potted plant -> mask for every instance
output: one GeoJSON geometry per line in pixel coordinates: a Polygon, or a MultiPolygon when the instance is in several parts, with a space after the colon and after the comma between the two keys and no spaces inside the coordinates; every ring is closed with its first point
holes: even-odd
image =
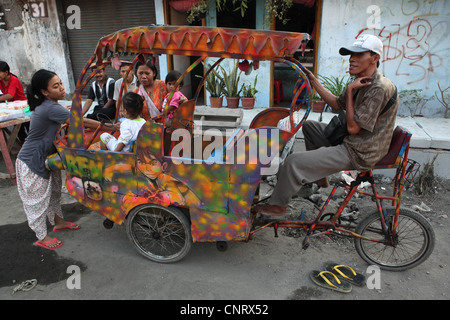
{"type": "Polygon", "coordinates": [[[292,7],[293,1],[291,0],[265,0],[265,10],[266,14],[264,20],[264,26],[270,26],[274,20],[279,20],[285,25],[289,20],[287,17],[287,11],[292,7]]]}
{"type": "MultiPolygon", "coordinates": [[[[344,93],[348,85],[353,81],[353,77],[337,77],[333,76],[329,77],[318,75],[317,77],[318,79],[324,87],[334,95],[337,97],[344,93]]],[[[330,106],[326,105],[325,108],[329,107],[330,106]]]]}
{"type": "MultiPolygon", "coordinates": [[[[274,20],[278,20],[285,25],[289,20],[287,16],[287,13],[292,6],[293,2],[292,0],[265,0],[265,13],[264,24],[266,27],[270,27],[274,20]]],[[[248,0],[239,1],[235,0],[230,1],[224,0],[209,0],[216,2],[216,10],[219,12],[227,10],[240,12],[242,18],[244,18],[248,5],[248,0]]],[[[208,10],[208,2],[205,0],[198,0],[200,1],[191,0],[192,4],[187,11],[187,21],[190,25],[196,20],[200,19],[205,16],[208,10]]],[[[171,1],[172,3],[177,1],[171,1]]]]}
{"type": "Polygon", "coordinates": [[[223,81],[223,92],[227,100],[227,106],[230,108],[237,108],[239,104],[240,94],[242,90],[242,87],[239,87],[239,82],[242,71],[239,70],[238,65],[238,60],[235,60],[234,66],[232,68],[229,73],[221,66],[222,77],[223,81]]]}
{"type": "Polygon", "coordinates": [[[242,95],[241,99],[243,108],[246,109],[253,109],[255,104],[255,96],[258,91],[256,88],[257,80],[257,75],[254,80],[253,86],[250,84],[246,85],[245,82],[242,86],[242,95]]]}
{"type": "Polygon", "coordinates": [[[315,112],[321,113],[324,111],[326,103],[322,99],[316,92],[313,96],[312,101],[312,111],[315,112]]]}
{"type": "Polygon", "coordinates": [[[188,23],[191,24],[198,19],[199,20],[200,20],[205,17],[208,10],[208,6],[206,1],[205,0],[201,0],[196,3],[197,4],[192,5],[188,11],[186,12],[188,13],[187,20],[188,23]]]}
{"type": "MultiPolygon", "coordinates": [[[[207,77],[205,81],[205,87],[207,91],[208,91],[210,95],[210,99],[211,107],[215,108],[219,108],[222,107],[223,101],[223,96],[222,98],[223,90],[223,79],[217,71],[217,70],[213,69],[207,77]]],[[[209,69],[211,65],[207,64],[207,69],[209,69]]]]}

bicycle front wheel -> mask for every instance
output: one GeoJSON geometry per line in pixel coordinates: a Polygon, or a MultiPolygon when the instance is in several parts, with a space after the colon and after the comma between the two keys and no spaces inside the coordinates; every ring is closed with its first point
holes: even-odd
{"type": "MultiPolygon", "coordinates": [[[[372,241],[355,237],[355,247],[357,252],[367,263],[379,265],[381,269],[393,271],[402,271],[417,266],[426,260],[433,251],[435,243],[435,235],[431,224],[420,214],[414,211],[401,208],[399,212],[397,232],[396,238],[392,240],[387,238],[382,229],[381,222],[380,213],[377,211],[366,216],[358,225],[355,232],[363,237],[371,239],[372,241]]],[[[395,209],[387,209],[388,214],[393,220],[395,213],[395,209]]]]}
{"type": "Polygon", "coordinates": [[[179,261],[190,251],[192,244],[192,239],[189,220],[180,210],[172,207],[168,208],[152,204],[137,206],[131,211],[127,217],[126,224],[127,233],[131,241],[142,255],[153,261],[163,263],[169,263],[179,261]]]}

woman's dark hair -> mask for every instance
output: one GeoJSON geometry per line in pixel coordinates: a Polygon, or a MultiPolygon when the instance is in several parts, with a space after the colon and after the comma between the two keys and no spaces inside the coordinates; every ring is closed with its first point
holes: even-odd
{"type": "Polygon", "coordinates": [[[140,66],[145,65],[151,69],[153,71],[154,75],[153,80],[155,80],[156,79],[158,74],[156,66],[152,63],[152,58],[150,58],[146,60],[145,63],[142,62],[138,60],[136,63],[135,68],[136,73],[137,75],[137,71],[140,66]]]}
{"type": "Polygon", "coordinates": [[[46,98],[40,90],[47,90],[49,81],[57,74],[51,71],[42,69],[36,72],[33,76],[31,80],[31,84],[27,87],[26,94],[29,106],[30,106],[30,111],[32,111],[43,102],[46,98]]]}
{"type": "Polygon", "coordinates": [[[4,61],[0,61],[0,71],[4,72],[8,72],[6,73],[10,74],[10,68],[8,64],[4,61]]]}
{"type": "MultiPolygon", "coordinates": [[[[176,81],[180,78],[182,74],[179,72],[175,70],[174,70],[170,72],[169,72],[166,77],[165,79],[165,83],[176,81]]],[[[183,85],[183,81],[180,82],[180,87],[184,86],[183,85]]]]}
{"type": "Polygon", "coordinates": [[[123,96],[122,100],[123,106],[126,110],[130,117],[134,119],[138,117],[142,112],[143,106],[143,102],[144,98],[138,94],[133,92],[128,92],[123,96]]]}

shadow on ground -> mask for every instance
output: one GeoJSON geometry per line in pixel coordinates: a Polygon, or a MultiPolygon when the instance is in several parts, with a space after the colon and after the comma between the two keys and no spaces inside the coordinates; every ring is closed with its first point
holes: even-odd
{"type": "MultiPolygon", "coordinates": [[[[54,251],[35,246],[34,243],[37,240],[35,234],[28,226],[27,222],[18,224],[13,224],[0,226],[0,233],[2,236],[2,245],[1,256],[2,262],[0,272],[0,287],[10,286],[15,284],[19,284],[26,280],[37,279],[40,285],[46,285],[60,281],[68,278],[71,274],[66,272],[69,265],[76,265],[80,267],[81,271],[85,271],[87,267],[81,262],[73,260],[69,258],[61,257],[54,251]]],[[[65,218],[69,221],[76,221],[85,215],[89,214],[91,210],[78,203],[62,204],[62,210],[65,218]]]]}

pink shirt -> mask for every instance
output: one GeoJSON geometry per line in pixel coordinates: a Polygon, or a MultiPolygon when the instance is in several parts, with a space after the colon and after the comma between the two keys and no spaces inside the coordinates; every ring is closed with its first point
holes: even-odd
{"type": "MultiPolygon", "coordinates": [[[[181,97],[186,97],[179,91],[175,91],[177,92],[174,92],[173,96],[169,103],[169,105],[175,107],[175,109],[179,107],[179,102],[181,97]]],[[[170,119],[173,118],[173,113],[176,111],[174,110],[166,116],[170,119]]],[[[165,97],[164,103],[163,106],[167,105],[166,104],[166,102],[169,97],[170,93],[168,93],[165,97]]]]}

